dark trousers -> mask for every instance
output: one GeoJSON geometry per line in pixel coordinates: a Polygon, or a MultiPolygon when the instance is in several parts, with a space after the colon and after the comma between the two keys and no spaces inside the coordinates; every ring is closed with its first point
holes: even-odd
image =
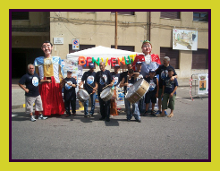
{"type": "Polygon", "coordinates": [[[110,116],[110,100],[106,101],[103,101],[100,97],[99,95],[99,100],[100,110],[101,116],[104,118],[109,118],[110,116]]]}
{"type": "Polygon", "coordinates": [[[65,100],[65,106],[66,114],[70,115],[70,104],[72,108],[72,113],[76,113],[76,100],[75,99],[73,100],[65,100]]]}

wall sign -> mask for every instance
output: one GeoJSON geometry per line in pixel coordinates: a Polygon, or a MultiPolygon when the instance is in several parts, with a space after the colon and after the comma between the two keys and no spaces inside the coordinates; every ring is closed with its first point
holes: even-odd
{"type": "Polygon", "coordinates": [[[64,39],[59,37],[54,37],[54,44],[64,44],[64,39]]]}
{"type": "Polygon", "coordinates": [[[80,39],[72,39],[72,50],[79,50],[80,49],[79,40],[80,39]]]}

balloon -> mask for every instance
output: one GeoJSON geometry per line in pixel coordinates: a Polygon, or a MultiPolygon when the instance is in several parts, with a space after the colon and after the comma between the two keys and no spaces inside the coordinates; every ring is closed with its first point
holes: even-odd
{"type": "Polygon", "coordinates": [[[87,61],[86,59],[87,63],[87,66],[89,66],[89,63],[92,63],[92,57],[87,57],[87,61]]]}
{"type": "Polygon", "coordinates": [[[99,63],[99,58],[98,56],[98,60],[95,60],[93,56],[92,58],[92,62],[97,64],[99,66],[100,61],[99,63]]]}
{"type": "Polygon", "coordinates": [[[79,65],[83,65],[82,66],[86,64],[85,58],[86,59],[84,56],[79,56],[78,61],[79,59],[79,65]]]}
{"type": "Polygon", "coordinates": [[[124,57],[126,65],[130,64],[131,62],[130,56],[128,56],[128,63],[127,61],[125,55],[124,57]]]}
{"type": "Polygon", "coordinates": [[[111,63],[112,67],[114,67],[116,62],[116,58],[114,57],[111,58],[111,63]]]}
{"type": "Polygon", "coordinates": [[[105,66],[107,66],[108,62],[108,57],[106,60],[105,66]]]}
{"type": "Polygon", "coordinates": [[[111,60],[108,60],[108,65],[110,65],[111,64],[111,60]]]}
{"type": "Polygon", "coordinates": [[[123,56],[121,59],[121,62],[124,66],[125,64],[125,58],[123,56]]]}
{"type": "Polygon", "coordinates": [[[101,61],[104,62],[103,57],[101,57],[101,61]]]}
{"type": "Polygon", "coordinates": [[[134,62],[134,59],[136,55],[130,55],[130,56],[134,62]]]}
{"type": "Polygon", "coordinates": [[[120,61],[121,61],[119,57],[117,58],[118,62],[118,65],[120,65],[120,61]]]}
{"type": "Polygon", "coordinates": [[[128,64],[131,64],[131,59],[129,55],[128,57],[129,61],[128,64]]]}
{"type": "Polygon", "coordinates": [[[89,62],[85,61],[86,62],[84,66],[85,67],[89,64],[87,63],[89,62]]]}

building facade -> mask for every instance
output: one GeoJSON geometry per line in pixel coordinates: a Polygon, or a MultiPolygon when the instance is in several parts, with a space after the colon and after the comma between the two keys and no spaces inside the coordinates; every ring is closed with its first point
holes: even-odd
{"type": "MultiPolygon", "coordinates": [[[[189,78],[192,74],[199,73],[208,73],[208,58],[210,58],[208,51],[208,37],[209,33],[207,13],[201,12],[144,12],[137,12],[118,12],[117,19],[117,41],[118,49],[128,50],[137,52],[141,52],[141,44],[146,39],[150,40],[152,44],[152,53],[158,54],[162,60],[164,56],[169,56],[171,60],[170,64],[175,68],[179,78],[189,78]],[[173,38],[173,29],[190,30],[194,30],[198,31],[198,48],[196,51],[190,50],[172,50],[173,38]]],[[[66,59],[67,54],[77,51],[72,49],[72,44],[74,39],[78,39],[80,44],[80,50],[101,45],[114,48],[115,44],[115,13],[110,11],[105,12],[28,12],[22,15],[17,12],[13,13],[12,18],[12,38],[11,42],[12,46],[12,65],[16,66],[19,61],[21,67],[21,65],[27,66],[28,63],[32,63],[36,57],[42,55],[40,47],[45,40],[49,40],[54,44],[53,51],[53,56],[59,56],[63,59],[66,59]],[[58,39],[62,41],[59,43],[53,42],[58,39]]],[[[23,74],[16,72],[17,68],[13,66],[12,77],[16,78],[23,74]]]]}

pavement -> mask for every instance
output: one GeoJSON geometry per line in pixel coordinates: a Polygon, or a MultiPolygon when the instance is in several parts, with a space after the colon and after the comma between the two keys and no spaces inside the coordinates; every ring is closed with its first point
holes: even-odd
{"type": "MultiPolygon", "coordinates": [[[[10,147],[11,151],[11,159],[18,162],[20,159],[27,160],[31,159],[32,161],[52,159],[52,160],[75,161],[86,160],[91,161],[98,160],[123,161],[121,160],[132,161],[148,161],[155,160],[160,161],[167,160],[172,161],[176,160],[187,161],[198,160],[209,161],[209,125],[208,102],[208,95],[201,98],[195,98],[193,102],[188,95],[188,87],[179,87],[176,99],[176,103],[174,113],[174,117],[170,118],[166,117],[161,117],[141,116],[141,123],[136,122],[133,117],[131,122],[126,121],[126,115],[123,108],[120,114],[111,118],[110,122],[100,121],[100,115],[96,107],[94,117],[88,118],[83,117],[83,111],[77,111],[76,116],[66,117],[58,115],[54,115],[45,120],[38,120],[35,122],[31,122],[29,117],[25,112],[25,108],[20,108],[12,109],[11,118],[11,143],[10,147]]],[[[168,108],[167,113],[171,112],[168,108]]]]}
{"type": "MultiPolygon", "coordinates": [[[[166,117],[161,117],[141,116],[141,123],[136,122],[133,117],[131,122],[126,121],[126,115],[122,106],[122,112],[112,118],[110,122],[99,121],[100,115],[97,107],[95,111],[94,117],[88,118],[83,117],[84,113],[80,110],[76,111],[76,116],[66,117],[58,115],[54,115],[45,120],[38,120],[35,122],[31,122],[29,117],[25,112],[25,108],[12,108],[10,127],[10,133],[11,145],[10,143],[11,158],[13,161],[26,160],[45,160],[50,159],[55,160],[78,161],[82,160],[93,161],[97,160],[102,161],[106,160],[115,161],[150,161],[155,160],[160,161],[167,160],[196,161],[198,160],[209,161],[210,157],[209,146],[209,131],[210,115],[208,112],[208,96],[198,97],[192,101],[189,95],[189,88],[187,79],[184,83],[179,82],[180,86],[178,88],[174,113],[174,117],[170,118],[166,117]]],[[[21,97],[23,95],[12,93],[12,96],[17,96],[21,97]]],[[[167,113],[171,112],[168,108],[167,113]]]]}

